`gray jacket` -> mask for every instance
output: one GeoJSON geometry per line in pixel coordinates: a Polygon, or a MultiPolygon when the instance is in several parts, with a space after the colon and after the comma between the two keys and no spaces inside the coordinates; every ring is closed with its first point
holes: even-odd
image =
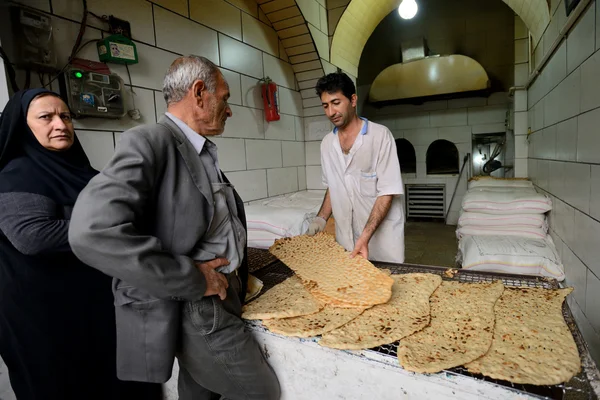
{"type": "MultiPolygon", "coordinates": [[[[92,179],[79,196],[73,211],[69,232],[69,241],[73,251],[83,262],[115,278],[113,283],[116,311],[117,335],[117,370],[119,379],[150,382],[166,382],[170,377],[178,342],[182,301],[194,301],[202,298],[206,290],[206,283],[203,275],[195,265],[194,260],[207,260],[207,256],[196,246],[208,229],[213,218],[214,208],[211,184],[198,154],[180,129],[168,118],[162,117],[158,124],[135,127],[123,133],[114,155],[102,172],[92,179]]],[[[243,300],[247,278],[246,253],[238,272],[244,287],[240,295],[243,300]]],[[[235,193],[238,215],[245,227],[245,217],[242,200],[235,193]]]]}

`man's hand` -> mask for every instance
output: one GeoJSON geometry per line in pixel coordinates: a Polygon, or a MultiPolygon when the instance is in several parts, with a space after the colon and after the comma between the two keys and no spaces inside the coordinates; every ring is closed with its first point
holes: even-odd
{"type": "Polygon", "coordinates": [[[229,265],[229,261],[225,258],[219,258],[205,262],[197,262],[196,265],[204,275],[206,282],[207,288],[204,296],[219,295],[220,299],[224,300],[227,294],[226,291],[228,284],[227,278],[223,274],[216,271],[215,269],[224,266],[229,265]]]}
{"type": "Polygon", "coordinates": [[[324,231],[325,227],[326,227],[327,221],[323,218],[319,216],[316,216],[311,222],[306,232],[307,235],[312,236],[313,236],[318,233],[324,231]]]}
{"type": "Polygon", "coordinates": [[[362,256],[364,259],[368,259],[368,240],[367,240],[360,238],[356,241],[355,247],[350,256],[352,258],[353,258],[358,255],[362,256]]]}

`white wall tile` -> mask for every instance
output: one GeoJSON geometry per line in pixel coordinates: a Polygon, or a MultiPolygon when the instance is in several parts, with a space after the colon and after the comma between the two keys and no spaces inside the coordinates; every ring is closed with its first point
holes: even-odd
{"type": "Polygon", "coordinates": [[[282,148],[281,141],[269,140],[246,140],[246,146],[247,168],[250,169],[273,168],[278,168],[282,167],[282,148]]]}
{"type": "Polygon", "coordinates": [[[439,138],[437,128],[426,128],[424,129],[420,129],[408,130],[404,131],[404,138],[408,140],[413,146],[429,146],[433,142],[439,138]]]}
{"type": "Polygon", "coordinates": [[[262,52],[241,42],[221,34],[219,34],[219,45],[221,66],[228,69],[248,75],[252,76],[259,79],[263,77],[262,52]]]}
{"type": "Polygon", "coordinates": [[[265,138],[268,139],[278,140],[295,141],[295,117],[291,115],[281,114],[279,121],[275,121],[265,122],[265,138]]]}
{"type": "Polygon", "coordinates": [[[589,213],[590,195],[590,184],[591,170],[590,165],[586,164],[566,163],[565,168],[565,200],[574,207],[586,213],[589,213]]]}
{"type": "Polygon", "coordinates": [[[322,182],[322,171],[321,166],[307,166],[306,169],[307,190],[313,190],[326,189],[322,182]]]}
{"type": "MultiPolygon", "coordinates": [[[[137,121],[133,120],[127,115],[120,119],[85,118],[74,120],[74,125],[76,130],[81,129],[107,130],[112,131],[124,131],[133,127],[144,124],[154,124],[156,120],[154,101],[154,95],[153,91],[139,88],[134,88],[135,94],[135,104],[141,115],[141,119],[137,121]]],[[[132,96],[133,96],[129,89],[130,87],[126,85],[125,100],[127,110],[133,109],[132,96]]]]}
{"type": "Polygon", "coordinates": [[[303,167],[298,167],[298,174],[299,190],[306,190],[307,188],[306,168],[307,167],[301,166],[303,167]]]}
{"type": "Polygon", "coordinates": [[[238,40],[242,40],[241,15],[241,11],[230,4],[222,0],[204,0],[200,1],[190,1],[190,16],[192,19],[238,40]]]}
{"type": "Polygon", "coordinates": [[[548,191],[549,177],[549,161],[545,160],[538,160],[536,172],[537,174],[537,185],[544,190],[548,191]]]}
{"type": "Polygon", "coordinates": [[[565,282],[568,286],[572,286],[574,289],[572,295],[581,308],[585,308],[586,294],[587,270],[586,266],[580,261],[567,245],[563,249],[563,262],[566,274],[565,282]]]}
{"type": "Polygon", "coordinates": [[[464,98],[452,99],[448,100],[448,108],[452,109],[459,108],[477,107],[482,106],[487,106],[487,99],[483,97],[473,97],[471,98],[464,98]]]}
{"type": "Polygon", "coordinates": [[[517,135],[519,136],[515,136],[515,158],[527,158],[528,154],[528,146],[527,137],[522,135],[517,135]]]}
{"type": "MultiPolygon", "coordinates": [[[[58,65],[61,67],[66,64],[71,53],[72,48],[75,43],[77,37],[80,29],[80,24],[69,21],[59,18],[52,18],[52,32],[54,36],[54,48],[56,53],[58,65]]],[[[78,57],[94,61],[99,61],[97,47],[93,42],[80,49],[78,57]]],[[[102,39],[102,33],[99,29],[91,28],[88,26],[82,39],[82,44],[93,39],[102,39]]],[[[125,75],[123,78],[129,84],[128,79],[125,75]]],[[[33,82],[38,81],[35,78],[33,82]]]]}
{"type": "Polygon", "coordinates": [[[589,321],[587,317],[572,296],[567,296],[567,303],[568,303],[577,325],[580,331],[593,359],[598,361],[600,358],[600,336],[589,321]]]}
{"type": "Polygon", "coordinates": [[[329,41],[328,36],[317,29],[313,26],[309,24],[309,28],[318,53],[320,57],[328,61],[329,61],[329,41]]]}
{"type": "Polygon", "coordinates": [[[251,171],[241,171],[228,173],[227,176],[244,202],[260,199],[268,197],[267,186],[266,170],[253,170],[251,171]]]}
{"type": "Polygon", "coordinates": [[[238,105],[242,105],[242,94],[240,78],[240,74],[223,68],[219,68],[222,73],[229,86],[230,93],[230,97],[228,101],[229,104],[238,105]]]}
{"type": "Polygon", "coordinates": [[[322,107],[310,107],[308,108],[304,108],[303,111],[303,115],[306,117],[317,117],[323,115],[323,111],[322,107]]]}
{"type": "Polygon", "coordinates": [[[50,2],[49,2],[45,0],[16,0],[15,3],[21,4],[35,9],[44,11],[49,13],[50,11],[50,2]]]}
{"type": "Polygon", "coordinates": [[[306,165],[310,166],[321,165],[321,156],[320,151],[321,141],[315,142],[305,142],[306,165]]]}
{"type": "Polygon", "coordinates": [[[575,161],[577,158],[577,146],[578,124],[578,118],[575,117],[557,124],[557,135],[556,156],[558,160],[575,161]]]}
{"type": "Polygon", "coordinates": [[[307,141],[319,141],[323,139],[328,133],[332,131],[333,125],[325,115],[317,117],[310,117],[304,118],[304,131],[307,141]]]}
{"type": "Polygon", "coordinates": [[[577,161],[582,162],[600,163],[600,109],[596,109],[578,116],[577,143],[577,161]]]}
{"type": "Polygon", "coordinates": [[[453,109],[449,110],[432,111],[430,114],[430,125],[434,127],[462,126],[467,125],[467,109],[453,109]]]}
{"type": "Polygon", "coordinates": [[[156,28],[156,41],[158,46],[183,55],[200,55],[207,58],[215,63],[219,65],[218,43],[217,34],[214,30],[205,27],[184,17],[159,7],[155,7],[154,12],[156,28]]]}
{"type": "Polygon", "coordinates": [[[600,52],[597,52],[584,62],[581,67],[581,79],[582,83],[581,90],[581,113],[595,108],[600,107],[600,52]]]}
{"type": "Polygon", "coordinates": [[[590,215],[595,218],[600,220],[600,165],[591,165],[591,178],[590,209],[590,215]]]}
{"type": "Polygon", "coordinates": [[[185,16],[189,18],[188,0],[153,0],[152,2],[177,13],[185,16]]]}
{"type": "Polygon", "coordinates": [[[494,123],[500,123],[504,122],[506,117],[507,107],[505,106],[488,106],[484,107],[474,107],[468,109],[468,124],[471,125],[489,124],[494,123]]]}
{"type": "Polygon", "coordinates": [[[473,134],[494,133],[506,132],[506,126],[502,123],[497,123],[495,124],[473,125],[471,128],[473,134]]]}
{"type": "Polygon", "coordinates": [[[600,279],[595,275],[588,268],[587,273],[587,281],[586,294],[585,309],[584,309],[586,316],[596,332],[600,332],[600,279]]]}
{"type": "Polygon", "coordinates": [[[298,171],[296,167],[290,167],[288,168],[267,169],[268,194],[270,197],[288,193],[299,191],[298,178],[298,171]]]}
{"type": "Polygon", "coordinates": [[[597,28],[600,26],[600,8],[597,4],[596,6],[596,28],[597,26],[596,32],[596,36],[595,34],[596,39],[595,41],[596,45],[595,46],[596,50],[599,50],[600,48],[600,29],[597,28]]]}
{"type": "Polygon", "coordinates": [[[567,44],[563,40],[563,42],[552,56],[546,66],[542,71],[542,75],[541,77],[543,89],[542,95],[544,95],[558,85],[567,75],[567,44]]]}
{"type": "Polygon", "coordinates": [[[542,135],[542,140],[544,144],[544,151],[540,158],[551,159],[556,159],[556,153],[557,131],[557,124],[547,128],[543,130],[542,135]]]}
{"type": "Polygon", "coordinates": [[[284,141],[282,144],[282,149],[283,167],[299,166],[303,166],[306,164],[305,149],[305,144],[300,142],[291,142],[284,141]]]}
{"type": "Polygon", "coordinates": [[[224,137],[249,138],[260,139],[264,138],[264,114],[262,110],[252,109],[250,108],[231,105],[233,116],[227,120],[223,135],[224,137]]]}
{"type": "MultiPolygon", "coordinates": [[[[154,28],[152,14],[152,4],[143,0],[129,0],[125,2],[118,0],[87,0],[88,10],[99,15],[112,15],[116,17],[130,22],[132,28],[131,31],[133,40],[140,41],[151,44],[155,44],[154,37],[154,28]]],[[[81,21],[83,13],[83,7],[82,2],[67,0],[52,0],[52,6],[54,14],[77,21],[81,21]]],[[[88,24],[102,29],[106,29],[105,23],[97,19],[90,16],[88,19],[88,24]]]]}
{"type": "Polygon", "coordinates": [[[282,87],[278,87],[279,99],[280,112],[283,113],[298,116],[303,116],[302,98],[299,92],[282,87]]]}
{"type": "Polygon", "coordinates": [[[528,64],[524,63],[526,64],[519,64],[515,65],[514,70],[514,74],[515,86],[523,86],[527,83],[528,77],[528,64]]]}
{"type": "Polygon", "coordinates": [[[222,171],[226,172],[231,171],[238,171],[246,169],[246,161],[245,144],[244,139],[235,139],[221,138],[217,137],[211,139],[216,145],[218,149],[219,165],[222,171]]]}
{"type": "Polygon", "coordinates": [[[575,226],[576,226],[574,242],[569,244],[572,249],[587,266],[596,274],[600,273],[600,265],[597,261],[600,256],[600,246],[598,246],[598,237],[600,237],[600,223],[577,210],[575,210],[575,226]]]}
{"type": "Polygon", "coordinates": [[[263,103],[260,83],[257,79],[243,75],[241,75],[241,101],[244,106],[259,109],[263,109],[263,103]]]}
{"type": "Polygon", "coordinates": [[[528,107],[527,100],[527,91],[523,90],[517,90],[514,94],[514,110],[518,112],[519,111],[527,111],[528,107]]]}
{"type": "Polygon", "coordinates": [[[295,79],[294,72],[290,64],[263,52],[264,75],[270,77],[277,85],[286,87],[286,88],[294,90],[295,88],[295,79]]]}
{"type": "Polygon", "coordinates": [[[295,123],[296,141],[299,141],[304,142],[305,140],[305,136],[304,123],[303,118],[295,116],[295,123]]]}
{"type": "Polygon", "coordinates": [[[91,131],[77,130],[76,134],[93,168],[101,171],[107,163],[112,157],[114,153],[114,140],[112,132],[91,131]]]}
{"type": "Polygon", "coordinates": [[[443,139],[450,141],[454,143],[471,143],[472,139],[471,126],[459,126],[457,127],[442,127],[438,128],[438,138],[443,139]]]}
{"type": "Polygon", "coordinates": [[[595,2],[592,2],[585,13],[579,19],[569,34],[567,40],[567,64],[569,73],[579,66],[579,65],[595,51],[595,2]]]}
{"type": "Polygon", "coordinates": [[[526,39],[521,39],[515,40],[514,45],[514,62],[515,64],[528,62],[529,58],[528,53],[529,46],[528,45],[528,39],[524,38],[526,39]]]}
{"type": "Polygon", "coordinates": [[[528,36],[528,30],[526,26],[522,20],[518,15],[515,15],[514,31],[514,35],[515,39],[520,39],[527,38],[528,36]]]}
{"type": "Polygon", "coordinates": [[[565,198],[565,169],[566,163],[558,161],[550,161],[549,178],[549,192],[554,195],[560,198],[565,198]]]}
{"type": "Polygon", "coordinates": [[[315,0],[298,0],[297,4],[305,18],[309,22],[316,27],[320,27],[320,11],[318,2],[315,0]]]}
{"type": "Polygon", "coordinates": [[[576,69],[553,90],[549,93],[545,99],[544,106],[544,118],[545,126],[549,126],[577,115],[580,111],[580,104],[579,100],[580,96],[581,81],[580,69],[576,69]]]}
{"type": "Polygon", "coordinates": [[[164,115],[167,110],[167,106],[162,92],[156,91],[154,91],[155,102],[156,118],[157,123],[159,119],[164,115]]]}
{"type": "Polygon", "coordinates": [[[558,22],[558,18],[551,18],[551,19],[546,29],[544,36],[544,54],[547,54],[550,48],[557,38],[559,33],[558,22]]]}
{"type": "Polygon", "coordinates": [[[410,129],[425,128],[430,127],[430,114],[427,112],[423,113],[418,113],[410,115],[401,115],[396,118],[395,127],[397,129],[410,129]]]}
{"type": "MultiPolygon", "coordinates": [[[[172,62],[178,57],[178,55],[140,43],[136,43],[139,61],[139,64],[130,65],[129,68],[133,85],[158,90],[162,90],[165,75],[172,62]]],[[[127,83],[129,83],[127,72],[124,66],[115,64],[110,65],[111,70],[119,75],[127,83]]]]}
{"type": "Polygon", "coordinates": [[[279,56],[279,38],[276,31],[252,16],[242,12],[242,23],[243,41],[265,52],[277,57],[279,56]]]}

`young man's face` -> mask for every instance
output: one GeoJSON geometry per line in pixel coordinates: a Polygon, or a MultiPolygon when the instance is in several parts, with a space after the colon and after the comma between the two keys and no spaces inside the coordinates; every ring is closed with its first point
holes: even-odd
{"type": "Polygon", "coordinates": [[[349,100],[341,91],[331,93],[325,92],[321,94],[322,105],[327,116],[334,125],[338,128],[342,128],[348,125],[348,124],[356,114],[357,95],[353,94],[349,100]]]}

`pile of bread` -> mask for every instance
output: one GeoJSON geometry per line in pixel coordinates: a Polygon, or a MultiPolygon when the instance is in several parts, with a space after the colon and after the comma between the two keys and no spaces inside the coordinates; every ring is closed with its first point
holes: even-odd
{"type": "Polygon", "coordinates": [[[277,240],[269,250],[294,271],[295,275],[275,286],[244,307],[243,318],[253,320],[260,319],[270,331],[283,335],[301,337],[320,337],[318,343],[326,347],[354,350],[371,348],[399,341],[397,353],[400,365],[407,370],[422,373],[433,373],[462,365],[471,372],[517,383],[543,385],[558,384],[567,381],[580,371],[580,359],[577,347],[562,315],[562,303],[572,289],[508,288],[500,282],[478,283],[462,283],[455,281],[442,281],[441,275],[422,273],[391,275],[388,270],[379,269],[361,257],[352,258],[330,235],[320,234],[313,237],[301,236],[277,240]]]}

